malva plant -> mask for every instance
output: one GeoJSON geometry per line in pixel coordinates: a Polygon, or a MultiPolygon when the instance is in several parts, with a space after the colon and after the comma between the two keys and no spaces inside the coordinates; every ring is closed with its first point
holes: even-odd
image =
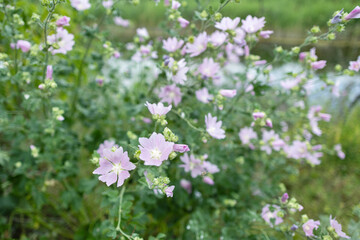
{"type": "Polygon", "coordinates": [[[191,18],[182,15],[187,1],[155,0],[153,5],[165,5],[161,36],[153,37],[146,28],[137,28],[132,41],[123,42],[111,34],[133,25],[126,17],[126,6],[141,4],[139,0],[126,1],[106,0],[69,0],[15,1],[1,0],[0,85],[0,164],[2,217],[0,227],[2,239],[243,239],[349,239],[351,235],[358,236],[359,230],[350,232],[331,215],[325,220],[305,215],[307,202],[300,205],[294,197],[290,197],[283,182],[302,165],[318,166],[326,155],[337,155],[340,161],[346,158],[340,144],[328,146],[323,143],[322,126],[331,127],[331,115],[309,101],[309,95],[316,90],[314,82],[321,85],[321,90],[337,97],[343,94],[338,84],[328,79],[326,69],[339,75],[355,76],[360,70],[360,59],[350,61],[344,69],[339,65],[329,70],[326,61],[318,58],[314,44],[320,41],[332,41],[351,22],[360,17],[360,7],[355,7],[349,14],[344,9],[329,17],[327,32],[314,25],[301,45],[288,49],[278,46],[274,48],[272,60],[265,60],[253,52],[260,40],[270,38],[274,31],[266,29],[266,18],[251,16],[230,18],[222,15],[222,9],[240,1],[220,0],[215,6],[204,6],[198,0],[198,7],[191,18]],[[287,62],[296,62],[298,67],[280,77],[274,74],[274,69],[287,62]]]}

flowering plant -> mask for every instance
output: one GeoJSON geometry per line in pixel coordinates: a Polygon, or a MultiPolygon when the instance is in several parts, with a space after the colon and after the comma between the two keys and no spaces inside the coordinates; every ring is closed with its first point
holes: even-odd
{"type": "MultiPolygon", "coordinates": [[[[125,239],[261,239],[280,236],[316,239],[351,238],[337,220],[330,215],[326,221],[311,219],[306,215],[296,218],[308,203],[303,207],[287,194],[283,182],[302,165],[318,166],[325,155],[331,154],[345,159],[340,143],[334,146],[327,146],[322,139],[322,127],[330,125],[331,117],[321,106],[309,102],[310,93],[317,90],[313,82],[337,96],[342,92],[326,76],[327,61],[318,59],[315,48],[305,49],[319,41],[331,41],[343,30],[348,22],[360,17],[359,6],[349,13],[338,11],[329,19],[329,29],[324,33],[315,25],[302,44],[289,49],[275,47],[272,60],[265,60],[254,53],[260,40],[270,38],[274,31],[266,29],[266,18],[251,16],[231,18],[222,15],[223,8],[240,1],[222,0],[209,8],[200,5],[191,18],[182,14],[187,3],[174,0],[154,1],[153,5],[164,4],[167,19],[163,24],[163,34],[158,38],[153,37],[146,28],[137,28],[132,41],[125,43],[111,37],[110,32],[129,27],[132,23],[122,15],[121,7],[139,2],[72,0],[42,0],[30,17],[20,3],[1,0],[0,104],[0,157],[2,185],[1,194],[5,216],[0,227],[4,238],[19,238],[26,235],[57,239],[114,239],[120,236],[125,239]],[[277,66],[290,61],[296,61],[299,67],[281,77],[273,75],[277,66]]],[[[344,71],[339,64],[335,69],[337,74],[353,76],[360,70],[360,59],[351,62],[344,71]]]]}

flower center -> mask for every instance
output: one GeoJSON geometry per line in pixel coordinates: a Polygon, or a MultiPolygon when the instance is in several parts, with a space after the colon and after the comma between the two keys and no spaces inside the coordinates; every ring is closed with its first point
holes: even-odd
{"type": "Polygon", "coordinates": [[[152,150],[151,149],[150,155],[151,153],[151,158],[153,159],[160,160],[161,155],[162,155],[161,151],[157,148],[156,148],[152,150]]]}
{"type": "Polygon", "coordinates": [[[210,133],[214,133],[215,129],[214,127],[210,127],[206,130],[210,133]]]}
{"type": "Polygon", "coordinates": [[[119,174],[122,170],[123,172],[123,170],[120,163],[118,164],[114,164],[112,170],[114,172],[117,174],[119,174]]]}

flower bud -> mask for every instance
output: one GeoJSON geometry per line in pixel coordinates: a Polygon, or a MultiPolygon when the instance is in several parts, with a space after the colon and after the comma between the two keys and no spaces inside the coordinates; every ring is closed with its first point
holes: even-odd
{"type": "Polygon", "coordinates": [[[327,36],[327,39],[330,40],[334,40],[336,37],[337,36],[333,33],[329,33],[327,36]]]}
{"type": "Polygon", "coordinates": [[[220,21],[222,18],[222,14],[218,12],[214,15],[215,22],[216,21],[220,21]]]}
{"type": "Polygon", "coordinates": [[[173,152],[169,155],[169,159],[172,160],[176,158],[177,156],[178,155],[174,152],[173,152]]]}
{"type": "Polygon", "coordinates": [[[200,13],[200,17],[204,19],[206,19],[208,17],[208,13],[204,10],[200,13]]]}
{"type": "Polygon", "coordinates": [[[300,47],[293,47],[291,50],[293,53],[298,54],[300,51],[300,47]]]}
{"type": "Polygon", "coordinates": [[[320,31],[320,30],[319,26],[314,26],[311,28],[311,32],[316,34],[317,33],[321,32],[320,31]]]}

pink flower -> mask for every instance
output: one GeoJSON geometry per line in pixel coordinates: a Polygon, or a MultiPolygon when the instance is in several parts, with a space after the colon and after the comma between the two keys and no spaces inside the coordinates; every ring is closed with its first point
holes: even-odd
{"type": "Polygon", "coordinates": [[[250,144],[250,140],[253,139],[257,139],[257,135],[255,131],[251,128],[249,127],[245,127],[241,129],[239,133],[239,137],[242,143],[242,144],[247,145],[245,144],[250,144]]]}
{"type": "Polygon", "coordinates": [[[174,84],[172,85],[168,85],[162,88],[161,89],[159,95],[158,95],[162,102],[166,102],[171,105],[172,101],[176,107],[181,101],[182,97],[182,95],[180,89],[174,84]]]}
{"type": "Polygon", "coordinates": [[[165,193],[167,197],[173,197],[173,191],[175,187],[176,186],[169,186],[171,187],[167,187],[165,190],[165,193]]]}
{"type": "MultiPolygon", "coordinates": [[[[181,60],[177,62],[177,67],[176,73],[172,72],[171,71],[172,79],[175,83],[177,83],[183,85],[187,79],[187,75],[186,75],[189,69],[186,65],[187,64],[185,60],[186,59],[181,59],[181,60]]],[[[174,60],[171,58],[170,57],[169,67],[172,68],[174,64],[174,60]]]]}
{"type": "Polygon", "coordinates": [[[123,19],[122,17],[118,16],[116,17],[114,17],[114,23],[119,26],[126,27],[128,27],[130,23],[129,20],[123,19]]]}
{"type": "Polygon", "coordinates": [[[183,179],[181,179],[180,182],[180,186],[188,192],[189,195],[192,191],[192,185],[190,181],[183,179]]]}
{"type": "Polygon", "coordinates": [[[254,119],[255,120],[264,118],[266,114],[263,112],[254,112],[252,115],[254,119]]]}
{"type": "Polygon", "coordinates": [[[222,121],[218,121],[217,123],[217,117],[212,117],[212,116],[209,112],[207,116],[205,116],[206,130],[213,138],[220,139],[224,139],[225,137],[225,132],[222,128],[221,130],[222,121]]]}
{"type": "Polygon", "coordinates": [[[302,61],[306,58],[307,54],[306,52],[301,52],[299,55],[299,60],[302,61]]]}
{"type": "Polygon", "coordinates": [[[265,124],[266,122],[266,126],[272,128],[273,127],[272,120],[268,118],[267,120],[266,118],[265,124]]]}
{"type": "Polygon", "coordinates": [[[149,38],[149,34],[146,28],[138,28],[136,31],[137,34],[140,39],[140,41],[145,41],[143,40],[149,38]]]}
{"type": "Polygon", "coordinates": [[[105,0],[101,2],[103,3],[101,4],[105,7],[104,8],[110,9],[113,5],[115,3],[111,0],[105,0]]]}
{"type": "Polygon", "coordinates": [[[22,51],[23,52],[25,53],[29,51],[31,47],[31,46],[30,42],[23,40],[18,40],[16,44],[16,48],[19,49],[19,47],[22,51]]]}
{"type": "Polygon", "coordinates": [[[235,89],[221,89],[219,92],[222,96],[230,98],[232,98],[237,94],[237,90],[235,89]]]}
{"type": "Polygon", "coordinates": [[[62,116],[58,116],[57,119],[59,121],[63,121],[65,118],[62,116]]]}
{"type": "Polygon", "coordinates": [[[190,147],[189,149],[188,145],[182,144],[174,144],[173,149],[173,151],[182,153],[190,151],[190,147]]]}
{"type": "Polygon", "coordinates": [[[360,55],[357,60],[358,61],[351,61],[350,60],[349,65],[348,69],[356,72],[359,72],[360,68],[360,55]]]}
{"type": "Polygon", "coordinates": [[[356,18],[360,18],[360,7],[358,6],[356,6],[345,18],[345,20],[348,20],[356,18]]]}
{"type": "Polygon", "coordinates": [[[52,74],[53,76],[53,69],[51,65],[48,65],[47,68],[46,75],[46,79],[52,80],[53,78],[52,74]]]}
{"type": "Polygon", "coordinates": [[[245,39],[246,35],[246,33],[241,27],[235,29],[236,36],[234,38],[234,42],[240,46],[244,46],[246,43],[245,39]]]}
{"type": "Polygon", "coordinates": [[[206,50],[208,41],[207,34],[208,33],[204,32],[202,33],[201,33],[195,38],[193,43],[187,43],[186,46],[186,52],[190,54],[190,57],[194,57],[199,55],[206,50]]]}
{"type": "Polygon", "coordinates": [[[298,77],[292,80],[290,78],[289,80],[281,81],[280,84],[283,88],[289,90],[297,86],[299,86],[297,85],[301,82],[301,78],[298,77]]]}
{"type": "Polygon", "coordinates": [[[172,106],[173,105],[170,105],[167,107],[166,108],[162,102],[160,102],[157,104],[152,104],[148,102],[146,102],[145,106],[147,107],[152,115],[155,115],[164,116],[171,110],[172,106]]]}
{"type": "Polygon", "coordinates": [[[101,156],[99,157],[104,157],[104,150],[106,149],[110,150],[114,147],[118,148],[119,146],[115,144],[115,141],[111,140],[105,140],[104,143],[100,144],[99,149],[98,147],[97,153],[101,156]]]}
{"type": "Polygon", "coordinates": [[[209,37],[209,41],[216,47],[221,46],[225,41],[227,37],[227,33],[222,32],[218,31],[216,31],[209,37]]]}
{"type": "Polygon", "coordinates": [[[215,28],[222,30],[222,31],[233,30],[236,28],[240,21],[240,19],[241,18],[237,17],[233,20],[232,19],[228,17],[223,17],[225,18],[222,18],[221,22],[216,22],[215,24],[215,28]]]}
{"type": "Polygon", "coordinates": [[[203,182],[209,185],[214,185],[214,182],[212,178],[208,176],[206,176],[203,178],[203,182]]]}
{"type": "Polygon", "coordinates": [[[64,16],[63,16],[59,18],[58,19],[56,22],[57,27],[69,26],[70,24],[69,25],[70,19],[70,17],[64,16]]]}
{"type": "Polygon", "coordinates": [[[67,30],[62,28],[57,28],[57,30],[56,34],[50,35],[48,37],[48,42],[51,44],[57,43],[59,47],[58,49],[54,49],[53,47],[50,47],[50,51],[53,55],[58,53],[65,54],[69,51],[71,51],[75,43],[74,40],[74,36],[73,34],[69,34],[67,30]]]}
{"type": "Polygon", "coordinates": [[[180,17],[177,19],[179,23],[182,28],[186,28],[188,25],[189,23],[190,22],[185,19],[181,17],[180,17]]]}
{"type": "Polygon", "coordinates": [[[282,197],[281,196],[281,201],[282,203],[286,203],[289,197],[288,193],[284,193],[282,197]]]}
{"type": "Polygon", "coordinates": [[[304,223],[302,227],[304,232],[307,237],[311,237],[314,236],[313,231],[313,229],[318,229],[319,225],[320,225],[320,221],[315,221],[312,219],[309,220],[305,223],[304,223]]]}
{"type": "Polygon", "coordinates": [[[115,51],[113,55],[113,57],[117,59],[120,58],[121,55],[119,51],[115,51]]]}
{"type": "Polygon", "coordinates": [[[70,0],[71,4],[71,6],[75,8],[76,10],[81,11],[88,9],[91,7],[91,3],[90,5],[89,0],[70,0]]]}
{"type": "Polygon", "coordinates": [[[217,63],[211,58],[204,58],[203,62],[202,63],[198,68],[198,70],[203,77],[208,78],[216,78],[217,76],[217,74],[220,70],[220,65],[217,63]]]}
{"type": "Polygon", "coordinates": [[[180,48],[181,48],[184,43],[184,41],[182,40],[177,40],[177,38],[176,37],[170,38],[169,38],[166,40],[161,41],[163,42],[163,47],[166,51],[170,52],[174,52],[180,48]]]}
{"type": "Polygon", "coordinates": [[[322,69],[326,66],[326,60],[319,60],[321,61],[316,61],[311,63],[312,70],[313,69],[315,70],[322,69]]]}
{"type": "Polygon", "coordinates": [[[209,94],[208,90],[207,88],[203,88],[201,89],[196,91],[195,94],[196,94],[196,98],[200,101],[204,103],[208,103],[210,102],[208,101],[213,99],[213,95],[209,94]]]}
{"type": "Polygon", "coordinates": [[[267,39],[271,36],[270,35],[274,33],[272,30],[268,30],[266,31],[261,31],[259,34],[262,38],[267,39]]]}
{"type": "Polygon", "coordinates": [[[248,15],[245,20],[242,20],[242,28],[248,33],[254,33],[258,31],[264,27],[266,22],[264,17],[259,18],[248,15]]]}
{"type": "Polygon", "coordinates": [[[180,159],[183,163],[183,164],[179,166],[185,169],[183,170],[186,172],[191,172],[191,176],[194,178],[201,175],[205,170],[202,165],[203,165],[201,160],[196,158],[195,157],[195,156],[191,154],[190,157],[186,152],[184,155],[180,157],[180,159]]]}
{"type": "Polygon", "coordinates": [[[254,64],[256,66],[260,66],[265,64],[268,62],[265,60],[258,60],[260,61],[255,61],[254,64]]]}
{"type": "Polygon", "coordinates": [[[332,226],[335,230],[335,231],[339,237],[343,238],[350,239],[350,237],[346,235],[347,234],[342,231],[342,227],[340,223],[338,223],[338,221],[334,218],[333,220],[331,215],[330,217],[330,222],[331,228],[332,226]]]}
{"type": "Polygon", "coordinates": [[[172,3],[172,7],[171,8],[175,10],[177,10],[181,5],[181,3],[177,2],[179,1],[173,0],[172,3]]]}
{"type": "Polygon", "coordinates": [[[279,206],[275,205],[270,205],[268,204],[263,207],[261,215],[264,220],[272,227],[274,227],[272,222],[271,219],[275,219],[274,224],[277,225],[283,222],[283,220],[281,217],[277,216],[278,212],[281,210],[279,206]]]}
{"type": "Polygon", "coordinates": [[[100,160],[100,167],[95,170],[92,174],[99,174],[99,180],[106,183],[108,187],[117,181],[117,188],[124,184],[124,180],[130,177],[129,171],[134,169],[137,167],[129,161],[128,153],[123,151],[122,147],[120,147],[114,151],[114,152],[106,148],[103,153],[104,155],[100,160]]]}
{"type": "Polygon", "coordinates": [[[145,162],[144,165],[160,166],[161,165],[163,161],[167,160],[170,154],[173,150],[173,147],[174,143],[166,141],[164,135],[160,134],[154,132],[150,137],[151,138],[139,138],[139,143],[142,145],[139,145],[139,146],[141,153],[139,157],[145,162]]]}
{"type": "Polygon", "coordinates": [[[345,154],[342,150],[342,148],[340,144],[338,144],[334,146],[335,151],[337,152],[337,156],[341,159],[345,159],[345,154]]]}

